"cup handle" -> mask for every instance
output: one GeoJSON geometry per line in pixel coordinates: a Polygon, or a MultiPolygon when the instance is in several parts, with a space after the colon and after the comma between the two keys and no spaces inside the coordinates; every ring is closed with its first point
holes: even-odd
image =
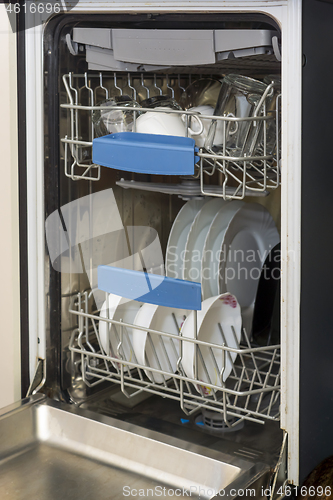
{"type": "Polygon", "coordinates": [[[186,116],[190,117],[191,116],[191,118],[196,119],[199,125],[199,131],[193,131],[188,125],[188,130],[191,135],[198,135],[202,134],[204,128],[201,120],[198,115],[188,115],[183,114],[181,117],[182,120],[185,124],[186,122],[186,116]]]}

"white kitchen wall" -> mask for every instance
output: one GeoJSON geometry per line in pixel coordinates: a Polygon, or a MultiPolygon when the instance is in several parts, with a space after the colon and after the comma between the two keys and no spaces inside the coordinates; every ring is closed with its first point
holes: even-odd
{"type": "Polygon", "coordinates": [[[0,122],[0,149],[1,157],[0,170],[1,174],[0,181],[0,263],[1,269],[0,274],[1,280],[0,293],[0,408],[21,398],[20,379],[20,318],[19,295],[19,247],[18,174],[17,151],[17,130],[16,41],[16,35],[12,31],[5,8],[5,4],[0,4],[0,70],[1,74],[0,83],[1,107],[0,122]]]}

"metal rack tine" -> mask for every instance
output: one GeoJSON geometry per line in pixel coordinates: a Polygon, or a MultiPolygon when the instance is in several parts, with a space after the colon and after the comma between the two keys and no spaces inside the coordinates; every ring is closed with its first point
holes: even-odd
{"type": "MultiPolygon", "coordinates": [[[[92,322],[94,330],[98,343],[100,351],[103,352],[103,350],[100,339],[98,331],[95,320],[92,320],[92,322]]],[[[104,358],[104,364],[107,370],[108,370],[108,365],[106,360],[104,358]]]]}
{"type": "MultiPolygon", "coordinates": [[[[93,353],[97,352],[96,351],[90,342],[89,337],[89,322],[87,317],[86,316],[84,323],[84,329],[86,341],[87,344],[93,353]]],[[[86,292],[84,292],[84,309],[86,313],[89,311],[88,298],[88,293],[86,292]]]]}
{"type": "MultiPolygon", "coordinates": [[[[147,332],[147,338],[151,348],[152,352],[157,363],[158,367],[161,372],[161,377],[162,375],[163,381],[163,383],[166,387],[166,381],[164,373],[162,373],[163,372],[161,364],[156,351],[154,343],[149,332],[147,332]]],[[[151,366],[150,365],[150,364],[148,359],[147,367],[151,366]]]]}
{"type": "Polygon", "coordinates": [[[181,329],[178,324],[176,317],[174,313],[172,313],[172,317],[173,317],[176,329],[177,334],[181,335],[180,336],[180,349],[179,356],[177,360],[177,369],[185,378],[185,380],[182,379],[180,382],[180,401],[181,407],[185,413],[185,411],[186,411],[184,407],[184,395],[183,384],[185,383],[187,391],[191,394],[191,387],[188,381],[187,381],[185,372],[182,365],[183,347],[183,342],[181,339],[182,335],[181,334],[181,329]]]}
{"type": "MultiPolygon", "coordinates": [[[[115,324],[110,327],[113,329],[115,338],[116,338],[117,344],[117,354],[121,360],[126,360],[125,352],[124,351],[122,337],[122,332],[119,337],[119,335],[115,324]]],[[[130,369],[126,364],[126,368],[128,372],[129,377],[130,375],[130,369]]],[[[120,366],[125,366],[122,364],[120,364],[120,366]]],[[[115,364],[117,364],[118,365],[119,364],[115,362],[115,364]]],[[[122,326],[119,328],[123,328],[122,326]]]]}
{"type": "Polygon", "coordinates": [[[184,92],[187,90],[182,86],[181,85],[180,80],[181,78],[179,73],[178,75],[178,86],[180,89],[181,90],[184,92]]]}
{"type": "Polygon", "coordinates": [[[146,95],[147,99],[149,98],[150,94],[149,88],[146,85],[145,87],[144,81],[144,77],[142,72],[141,75],[141,85],[146,91],[146,95]]]}
{"type": "Polygon", "coordinates": [[[129,72],[127,75],[127,80],[128,86],[132,91],[132,97],[135,101],[137,97],[137,92],[134,86],[132,86],[131,75],[129,72]]]}
{"type": "Polygon", "coordinates": [[[174,98],[174,91],[173,87],[169,84],[169,76],[170,75],[166,74],[166,85],[169,90],[171,90],[171,97],[174,98]]]}
{"type": "Polygon", "coordinates": [[[113,75],[114,81],[114,87],[118,90],[120,95],[123,95],[123,91],[122,88],[120,88],[117,84],[117,74],[115,71],[113,75]]]}
{"type": "MultiPolygon", "coordinates": [[[[254,356],[252,352],[251,355],[252,361],[256,370],[258,374],[259,381],[262,382],[261,377],[260,370],[259,372],[258,367],[254,356]]],[[[248,347],[251,348],[251,345],[245,328],[243,328],[243,332],[244,338],[248,347]]]]}
{"type": "Polygon", "coordinates": [[[180,327],[179,326],[174,312],[171,313],[171,314],[174,321],[174,323],[176,328],[176,332],[178,335],[180,331],[180,327]]]}
{"type": "Polygon", "coordinates": [[[154,81],[153,85],[155,89],[156,88],[159,92],[161,96],[163,93],[162,89],[161,88],[157,86],[157,76],[155,72],[153,80],[154,81]]]}
{"type": "MultiPolygon", "coordinates": [[[[203,368],[209,384],[213,384],[205,363],[204,360],[200,347],[198,346],[197,350],[199,359],[200,359],[203,368]]],[[[205,388],[209,394],[209,389],[207,389],[204,385],[204,381],[198,379],[200,378],[198,377],[197,376],[198,382],[197,386],[200,391],[201,395],[205,395],[204,392],[205,388]]],[[[216,398],[215,392],[213,389],[212,391],[213,395],[215,400],[216,398]]]]}
{"type": "MultiPolygon", "coordinates": [[[[170,372],[170,374],[174,373],[174,372],[171,361],[166,348],[165,345],[164,340],[162,335],[159,340],[163,350],[164,355],[168,365],[170,372]]],[[[168,339],[169,343],[175,347],[173,343],[173,339],[168,339]]],[[[177,389],[178,389],[178,383],[176,379],[174,379],[175,384],[177,389]]],[[[176,350],[176,360],[178,356],[178,355],[176,350]]]]}
{"type": "MultiPolygon", "coordinates": [[[[263,385],[263,389],[267,387],[271,372],[274,365],[275,355],[276,357],[276,351],[274,351],[273,354],[271,361],[270,361],[268,370],[267,370],[263,385]]],[[[264,393],[261,393],[259,397],[257,408],[257,412],[259,410],[262,399],[263,399],[264,393]]]]}
{"type": "Polygon", "coordinates": [[[100,72],[99,76],[100,76],[99,82],[99,86],[96,86],[94,90],[95,94],[95,101],[97,104],[97,91],[98,89],[102,89],[104,91],[105,95],[105,100],[107,100],[109,96],[109,92],[107,88],[103,85],[103,76],[101,72],[100,72]]]}
{"type": "MultiPolygon", "coordinates": [[[[135,354],[135,351],[132,344],[127,327],[123,326],[125,333],[127,337],[128,344],[130,348],[131,354],[132,352],[133,358],[135,363],[138,364],[138,362],[137,358],[135,354]]],[[[143,380],[143,378],[142,371],[138,368],[137,367],[137,371],[140,379],[143,380]]]]}
{"type": "MultiPolygon", "coordinates": [[[[230,351],[226,351],[226,355],[227,355],[232,367],[232,370],[235,376],[237,376],[236,370],[235,370],[234,366],[234,362],[231,355],[230,351]]],[[[222,326],[220,322],[218,322],[218,327],[222,337],[223,343],[225,346],[229,347],[226,341],[226,339],[223,331],[222,326]]],[[[231,327],[236,345],[238,345],[238,340],[235,332],[233,327],[231,325],[231,327]]]]}

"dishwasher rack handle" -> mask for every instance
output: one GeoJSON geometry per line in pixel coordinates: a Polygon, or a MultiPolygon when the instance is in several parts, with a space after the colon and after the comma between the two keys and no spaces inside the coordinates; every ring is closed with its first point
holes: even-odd
{"type": "Polygon", "coordinates": [[[98,288],[106,292],[115,294],[129,299],[152,304],[175,308],[191,310],[201,310],[201,284],[199,283],[182,280],[145,272],[113,267],[106,265],[100,265],[98,268],[98,288]]]}
{"type": "Polygon", "coordinates": [[[194,139],[186,137],[129,132],[118,132],[94,139],[93,142],[93,162],[100,165],[118,170],[157,175],[194,175],[195,164],[199,161],[198,149],[195,145],[194,139]]]}

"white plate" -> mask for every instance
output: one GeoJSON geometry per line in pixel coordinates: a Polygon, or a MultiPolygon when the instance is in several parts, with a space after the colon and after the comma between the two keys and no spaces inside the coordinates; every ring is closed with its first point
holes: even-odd
{"type": "Polygon", "coordinates": [[[223,199],[215,198],[206,203],[197,214],[190,228],[187,239],[185,249],[185,255],[183,271],[183,279],[190,281],[199,282],[201,283],[201,265],[204,246],[207,234],[214,218],[223,205],[227,203],[223,199]]]}
{"type": "Polygon", "coordinates": [[[205,240],[201,264],[202,290],[203,300],[219,294],[219,258],[225,233],[230,222],[237,212],[245,203],[241,201],[229,201],[231,202],[226,202],[216,215],[210,227],[205,240]]]}
{"type": "Polygon", "coordinates": [[[221,253],[221,257],[219,268],[219,293],[228,292],[236,296],[239,303],[242,308],[252,308],[255,301],[257,290],[262,268],[267,255],[280,241],[280,237],[274,222],[270,214],[265,207],[254,203],[245,203],[231,220],[223,239],[222,246],[225,251],[221,253]]]}
{"type": "MultiPolygon", "coordinates": [[[[203,301],[201,311],[197,311],[197,339],[201,341],[212,343],[218,345],[224,344],[228,347],[239,348],[239,344],[241,337],[241,331],[242,323],[240,307],[235,297],[228,293],[209,298],[203,301]],[[224,340],[219,327],[220,322],[224,336],[224,340]]],[[[212,348],[217,364],[216,366],[209,347],[200,346],[200,350],[207,370],[205,370],[201,360],[201,356],[198,354],[198,380],[218,386],[222,386],[220,375],[222,368],[224,367],[222,378],[223,382],[228,378],[237,355],[236,353],[225,354],[225,367],[224,364],[224,357],[222,349],[212,348]]],[[[188,377],[194,379],[195,377],[194,365],[195,361],[195,343],[183,341],[183,350],[182,365],[185,372],[188,377]]],[[[181,333],[182,337],[193,339],[195,338],[194,325],[194,312],[192,311],[184,323],[181,333]]],[[[203,390],[206,395],[211,395],[212,391],[210,388],[203,386],[203,390]]],[[[196,387],[199,393],[199,388],[196,387]]]]}
{"type": "Polygon", "coordinates": [[[170,232],[167,246],[165,263],[166,267],[166,276],[178,279],[182,279],[183,273],[183,262],[187,237],[191,226],[198,212],[207,201],[206,199],[202,199],[198,200],[190,200],[183,206],[177,215],[170,232]]]}
{"type": "MultiPolygon", "coordinates": [[[[162,375],[158,373],[147,370],[145,372],[149,379],[153,382],[160,384],[169,379],[177,370],[177,363],[179,355],[179,343],[173,339],[165,337],[162,340],[160,335],[154,334],[149,334],[144,331],[133,329],[133,347],[138,363],[145,366],[163,370],[170,373],[170,375],[162,375]]],[[[149,304],[144,304],[137,314],[134,323],[136,325],[168,333],[178,334],[189,312],[184,310],[171,308],[149,304]]]]}
{"type": "MultiPolygon", "coordinates": [[[[120,340],[120,331],[121,327],[119,325],[109,324],[104,321],[99,321],[99,334],[102,346],[106,354],[116,358],[120,356],[127,361],[134,362],[133,349],[132,328],[123,327],[123,338],[119,354],[118,352],[118,348],[120,340]]],[[[112,319],[118,321],[122,320],[123,322],[133,324],[136,316],[139,310],[142,306],[142,302],[129,300],[120,296],[112,294],[109,294],[108,300],[104,302],[100,313],[100,317],[112,319]]],[[[117,367],[117,363],[112,362],[113,366],[117,367]]]]}

